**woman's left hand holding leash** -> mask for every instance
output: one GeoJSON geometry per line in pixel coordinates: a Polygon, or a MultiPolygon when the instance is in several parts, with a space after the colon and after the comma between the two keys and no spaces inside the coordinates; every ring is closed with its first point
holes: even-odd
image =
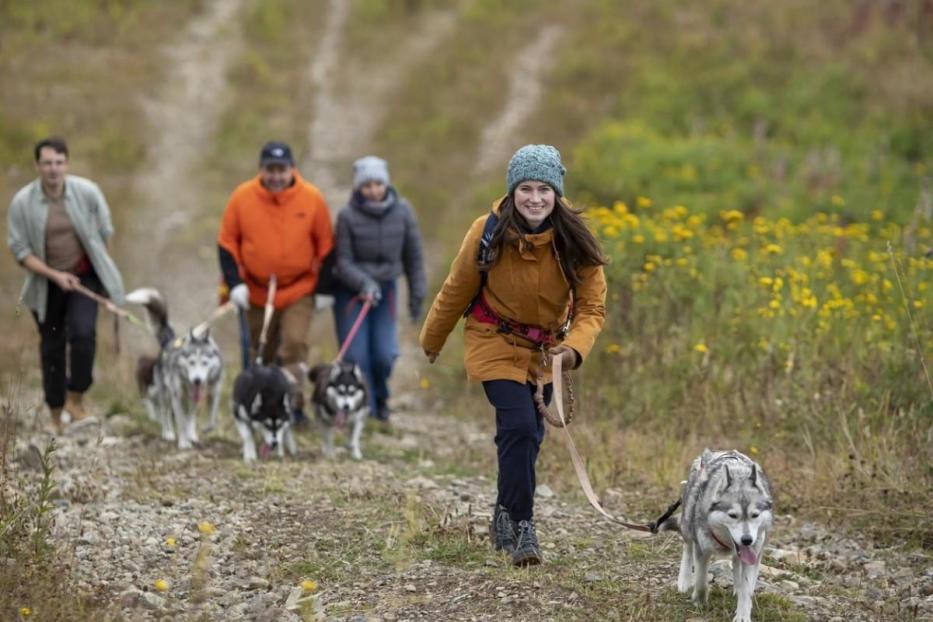
{"type": "Polygon", "coordinates": [[[570,370],[574,369],[577,367],[579,360],[579,356],[573,348],[565,345],[558,345],[548,350],[548,353],[553,357],[561,356],[563,369],[570,370]]]}

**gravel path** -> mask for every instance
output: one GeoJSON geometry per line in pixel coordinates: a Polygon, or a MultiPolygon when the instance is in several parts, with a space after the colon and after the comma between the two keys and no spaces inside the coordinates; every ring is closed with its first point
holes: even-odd
{"type": "MultiPolygon", "coordinates": [[[[298,458],[244,466],[229,421],[197,451],[180,452],[160,440],[151,425],[119,414],[102,424],[75,424],[62,439],[56,456],[59,486],[55,536],[75,557],[81,587],[106,603],[112,614],[135,620],[442,620],[530,619],[561,620],[616,619],[629,612],[622,602],[688,603],[673,589],[680,549],[676,536],[647,537],[622,531],[595,516],[576,489],[554,490],[545,483],[539,487],[536,513],[547,564],[530,572],[511,569],[504,558],[490,549],[486,532],[494,490],[491,430],[476,423],[426,413],[412,394],[402,394],[392,429],[367,430],[363,462],[351,462],[345,453],[332,462],[322,458],[314,429],[300,434],[298,458]],[[301,588],[304,580],[315,581],[315,590],[301,588]],[[166,581],[166,591],[156,589],[158,580],[166,581]]],[[[767,551],[758,594],[781,594],[813,620],[929,619],[933,612],[933,570],[926,555],[882,549],[779,514],[772,548],[767,551]]],[[[36,450],[44,446],[44,435],[19,439],[14,460],[15,477],[37,476],[36,450]]],[[[610,490],[603,495],[610,510],[643,506],[636,494],[610,490]]],[[[721,562],[713,567],[714,584],[728,587],[732,574],[721,562]]],[[[716,620],[698,609],[692,619],[716,620]]],[[[544,451],[563,451],[557,444],[549,444],[544,451]]]]}

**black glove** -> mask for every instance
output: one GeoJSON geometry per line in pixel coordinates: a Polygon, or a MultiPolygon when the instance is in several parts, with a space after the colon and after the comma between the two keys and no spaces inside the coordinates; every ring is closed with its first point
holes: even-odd
{"type": "Polygon", "coordinates": [[[409,309],[411,321],[416,324],[420,321],[421,316],[422,304],[422,300],[411,299],[409,302],[409,309]]]}

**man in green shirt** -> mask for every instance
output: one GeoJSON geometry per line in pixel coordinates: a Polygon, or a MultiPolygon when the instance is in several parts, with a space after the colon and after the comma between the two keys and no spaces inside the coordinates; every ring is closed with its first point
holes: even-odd
{"type": "Polygon", "coordinates": [[[38,178],[18,191],[11,202],[7,217],[7,242],[16,259],[28,272],[21,296],[22,302],[33,312],[39,331],[44,395],[55,427],[60,431],[63,408],[75,421],[88,416],[83,403],[83,395],[92,384],[96,339],[97,302],[74,290],[80,284],[95,292],[108,295],[115,304],[122,304],[124,292],[121,275],[110,255],[107,244],[113,232],[108,205],[98,186],[89,180],[68,174],[68,147],[61,138],[47,138],[36,144],[34,152],[38,178]]]}

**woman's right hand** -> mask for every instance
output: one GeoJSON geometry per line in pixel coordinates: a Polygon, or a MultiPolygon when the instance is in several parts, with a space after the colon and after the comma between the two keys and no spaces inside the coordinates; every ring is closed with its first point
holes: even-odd
{"type": "Polygon", "coordinates": [[[433,364],[435,362],[438,357],[439,353],[435,352],[431,352],[427,350],[424,350],[424,352],[429,361],[429,363],[433,364]]]}
{"type": "Polygon", "coordinates": [[[50,277],[63,291],[70,291],[75,289],[80,283],[80,279],[75,275],[67,272],[55,270],[50,277]]]}

